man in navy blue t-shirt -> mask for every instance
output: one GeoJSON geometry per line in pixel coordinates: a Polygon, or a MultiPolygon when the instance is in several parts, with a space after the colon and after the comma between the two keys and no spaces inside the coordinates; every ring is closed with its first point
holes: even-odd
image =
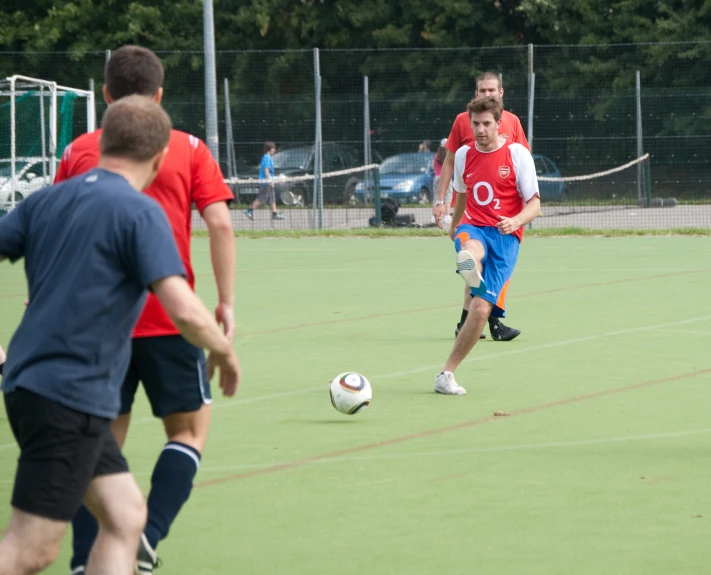
{"type": "Polygon", "coordinates": [[[239,364],[230,343],[208,311],[191,291],[165,213],[155,201],[137,192],[152,182],[165,156],[171,128],[170,119],[158,104],[146,97],[130,96],[109,107],[104,115],[99,167],[85,174],[33,194],[0,220],[0,261],[24,258],[30,302],[8,348],[2,384],[9,423],[21,451],[15,479],[10,525],[0,544],[0,575],[40,572],[55,560],[66,526],[83,502],[98,519],[101,528],[87,565],[87,572],[134,573],[137,545],[146,520],[146,506],[109,427],[119,412],[120,390],[129,362],[131,333],[149,290],[153,290],[187,341],[212,350],[208,363],[210,376],[219,366],[222,390],[228,397],[235,393],[239,379],[239,364]]]}

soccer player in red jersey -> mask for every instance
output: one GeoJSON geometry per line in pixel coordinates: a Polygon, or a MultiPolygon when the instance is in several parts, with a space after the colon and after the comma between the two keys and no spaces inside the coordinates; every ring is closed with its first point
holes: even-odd
{"type": "Polygon", "coordinates": [[[455,341],[454,347],[441,373],[436,376],[435,391],[443,394],[464,395],[467,391],[455,381],[453,373],[476,343],[494,306],[503,305],[508,280],[514,271],[524,227],[540,214],[540,200],[534,162],[530,151],[524,146],[501,137],[498,132],[502,113],[502,104],[496,98],[473,99],[467,107],[476,141],[473,145],[462,146],[455,155],[453,188],[458,198],[449,233],[457,252],[457,270],[464,280],[472,296],[469,313],[455,341]]]}
{"type": "MultiPolygon", "coordinates": [[[[207,437],[211,413],[211,396],[204,352],[183,339],[156,297],[151,293],[133,334],[131,363],[122,388],[122,403],[119,417],[113,422],[112,429],[120,446],[125,443],[133,400],[140,380],[143,385],[155,416],[162,419],[168,440],[154,468],[148,500],[148,519],[138,555],[137,573],[151,573],[157,562],[155,547],[164,538],[182,506],[189,497],[207,437]]],[[[206,145],[197,137],[172,129],[165,161],[155,180],[144,192],[159,203],[168,217],[192,289],[195,282],[190,256],[192,203],[197,207],[209,229],[212,263],[219,297],[216,318],[229,338],[233,337],[235,326],[233,307],[234,295],[235,255],[234,239],[228,204],[234,195],[224,182],[221,171],[206,145]]],[[[105,70],[104,98],[108,104],[125,96],[136,94],[150,97],[160,103],[163,93],[164,66],[152,51],[136,46],[125,46],[112,53],[105,70]]],[[[65,149],[54,182],[65,180],[94,168],[98,162],[100,130],[79,137],[65,149]]],[[[83,507],[73,521],[74,553],[71,564],[72,574],[82,574],[96,533],[96,523],[87,510],[83,507]]]]}
{"type": "MultiPolygon", "coordinates": [[[[473,144],[475,140],[470,121],[469,113],[465,111],[457,116],[451,130],[446,145],[448,151],[441,172],[437,199],[433,208],[433,213],[437,224],[442,228],[442,219],[447,209],[444,200],[452,178],[455,154],[461,146],[473,144]]],[[[520,120],[516,115],[504,110],[500,119],[499,135],[507,140],[521,144],[530,150],[520,120]]],[[[499,76],[492,72],[483,72],[477,79],[476,85],[475,98],[493,98],[502,101],[504,91],[501,86],[499,76]]],[[[503,307],[495,306],[489,319],[489,326],[492,337],[495,341],[509,341],[520,335],[520,330],[508,327],[501,322],[500,318],[505,317],[505,311],[503,307]]],[[[455,336],[458,334],[467,316],[471,298],[468,288],[464,295],[463,308],[460,320],[455,329],[455,336]]],[[[456,195],[452,196],[452,207],[456,201],[456,195]]],[[[482,332],[481,338],[486,338],[482,332]]]]}

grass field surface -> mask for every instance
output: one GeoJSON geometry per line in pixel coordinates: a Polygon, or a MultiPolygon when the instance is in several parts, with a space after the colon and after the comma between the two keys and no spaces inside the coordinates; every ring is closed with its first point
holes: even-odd
{"type": "MultiPolygon", "coordinates": [[[[507,324],[523,331],[514,342],[480,341],[457,372],[457,381],[469,390],[467,397],[442,397],[433,392],[434,379],[451,349],[464,285],[455,272],[452,245],[445,237],[239,239],[236,290],[238,333],[235,344],[243,364],[243,384],[236,398],[224,400],[216,389],[212,428],[193,495],[158,551],[164,562],[159,574],[223,575],[242,574],[423,574],[708,574],[708,543],[711,536],[711,318],[709,238],[703,237],[536,237],[525,239],[509,294],[507,324]],[[371,407],[352,417],[338,414],[329,403],[328,383],[336,374],[356,370],[370,379],[374,393],[371,407]]],[[[165,436],[140,395],[125,454],[144,491],[165,436]]],[[[2,265],[0,343],[7,344],[22,315],[26,289],[21,266],[2,265]]],[[[4,414],[0,418],[0,529],[6,527],[17,450],[4,414]]],[[[211,308],[216,304],[207,239],[195,238],[193,248],[199,294],[211,308]]],[[[47,573],[68,574],[69,533],[58,563],[47,573]]]]}

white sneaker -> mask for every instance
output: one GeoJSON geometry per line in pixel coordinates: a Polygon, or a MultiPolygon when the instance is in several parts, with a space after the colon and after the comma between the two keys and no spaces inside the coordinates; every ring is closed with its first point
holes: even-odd
{"type": "Polygon", "coordinates": [[[480,295],[485,294],[487,289],[485,281],[478,270],[476,260],[469,251],[463,249],[457,253],[456,262],[457,260],[457,273],[463,278],[465,282],[472,290],[472,295],[480,295]]]}
{"type": "Polygon", "coordinates": [[[442,372],[436,376],[435,385],[435,392],[437,393],[449,395],[466,395],[466,390],[455,382],[453,373],[449,372],[442,372]]]}

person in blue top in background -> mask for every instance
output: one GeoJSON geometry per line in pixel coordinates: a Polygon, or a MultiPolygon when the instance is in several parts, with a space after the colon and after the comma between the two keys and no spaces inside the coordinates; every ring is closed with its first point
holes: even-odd
{"type": "Polygon", "coordinates": [[[148,186],[158,173],[168,150],[171,120],[159,105],[145,96],[127,96],[108,107],[103,117],[98,168],[32,194],[0,220],[0,261],[24,259],[30,302],[9,344],[2,383],[7,420],[20,450],[12,498],[9,525],[0,543],[0,575],[35,574],[55,562],[64,532],[83,502],[99,522],[99,534],[89,557],[86,573],[134,574],[138,545],[146,520],[146,504],[111,431],[111,422],[120,410],[120,392],[130,359],[132,330],[143,308],[149,288],[156,295],[184,337],[194,345],[212,350],[208,362],[208,378],[219,367],[221,388],[227,397],[235,394],[239,381],[239,364],[231,344],[210,313],[190,289],[167,217],[156,201],[138,192],[148,186]]]}
{"type": "Polygon", "coordinates": [[[280,220],[284,219],[282,215],[277,212],[275,189],[273,179],[275,176],[275,169],[272,157],[276,152],[276,145],[272,142],[268,141],[264,143],[264,154],[261,160],[259,174],[259,193],[251,207],[243,212],[252,221],[254,216],[253,210],[257,209],[261,204],[270,205],[272,213],[272,220],[280,220]]]}

